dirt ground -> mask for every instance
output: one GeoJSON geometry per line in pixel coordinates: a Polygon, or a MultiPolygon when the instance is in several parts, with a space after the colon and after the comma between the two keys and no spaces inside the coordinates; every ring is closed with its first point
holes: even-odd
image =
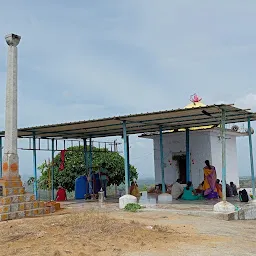
{"type": "Polygon", "coordinates": [[[36,255],[59,256],[71,255],[78,256],[87,256],[92,255],[103,256],[144,256],[187,255],[191,256],[212,255],[230,255],[234,256],[249,255],[256,255],[256,221],[234,221],[230,222],[191,216],[180,216],[167,213],[155,212],[146,212],[130,213],[121,211],[103,212],[88,210],[77,212],[70,210],[63,210],[58,214],[42,217],[18,220],[0,223],[0,255],[15,255],[19,256],[23,255],[32,256],[36,255]]]}

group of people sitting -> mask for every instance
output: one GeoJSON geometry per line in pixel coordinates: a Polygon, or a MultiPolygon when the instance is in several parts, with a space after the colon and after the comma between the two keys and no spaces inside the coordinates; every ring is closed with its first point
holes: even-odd
{"type": "MultiPolygon", "coordinates": [[[[192,200],[197,200],[201,198],[212,199],[218,198],[222,198],[222,186],[219,179],[217,179],[217,175],[215,167],[211,165],[210,164],[209,160],[204,161],[206,165],[204,168],[204,180],[199,186],[197,189],[194,189],[191,181],[188,182],[186,187],[184,188],[181,184],[181,179],[178,179],[172,186],[171,191],[172,197],[175,199],[192,200]]],[[[226,183],[226,196],[229,197],[238,195],[237,189],[236,185],[232,182],[230,182],[230,185],[226,183]]]]}

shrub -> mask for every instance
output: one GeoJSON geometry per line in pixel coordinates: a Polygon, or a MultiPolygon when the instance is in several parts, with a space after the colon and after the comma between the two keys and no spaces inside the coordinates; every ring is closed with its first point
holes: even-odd
{"type": "Polygon", "coordinates": [[[138,204],[134,203],[130,203],[125,206],[125,210],[131,212],[136,212],[140,209],[143,208],[138,204]]]}

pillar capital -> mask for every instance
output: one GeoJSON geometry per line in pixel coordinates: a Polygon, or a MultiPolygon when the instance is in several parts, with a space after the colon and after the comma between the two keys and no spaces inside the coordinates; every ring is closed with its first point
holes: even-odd
{"type": "Polygon", "coordinates": [[[19,35],[13,34],[9,34],[5,36],[6,43],[10,46],[15,46],[15,47],[19,44],[21,37],[19,35]]]}

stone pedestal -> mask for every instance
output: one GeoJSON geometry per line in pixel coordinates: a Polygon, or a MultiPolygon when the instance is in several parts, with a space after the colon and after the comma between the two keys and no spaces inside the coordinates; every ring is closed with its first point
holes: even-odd
{"type": "Polygon", "coordinates": [[[20,180],[12,181],[8,181],[0,178],[0,221],[16,219],[27,217],[39,216],[45,214],[52,213],[59,209],[61,205],[54,203],[48,203],[41,201],[36,201],[34,194],[25,193],[25,189],[22,185],[22,183],[20,180]]]}
{"type": "Polygon", "coordinates": [[[226,201],[222,201],[214,205],[214,210],[215,212],[219,212],[228,213],[235,212],[235,206],[232,204],[226,201]]]}
{"type": "Polygon", "coordinates": [[[125,195],[119,198],[119,207],[120,209],[124,209],[127,204],[132,203],[137,203],[138,201],[138,200],[135,196],[129,195],[125,195]]]}

